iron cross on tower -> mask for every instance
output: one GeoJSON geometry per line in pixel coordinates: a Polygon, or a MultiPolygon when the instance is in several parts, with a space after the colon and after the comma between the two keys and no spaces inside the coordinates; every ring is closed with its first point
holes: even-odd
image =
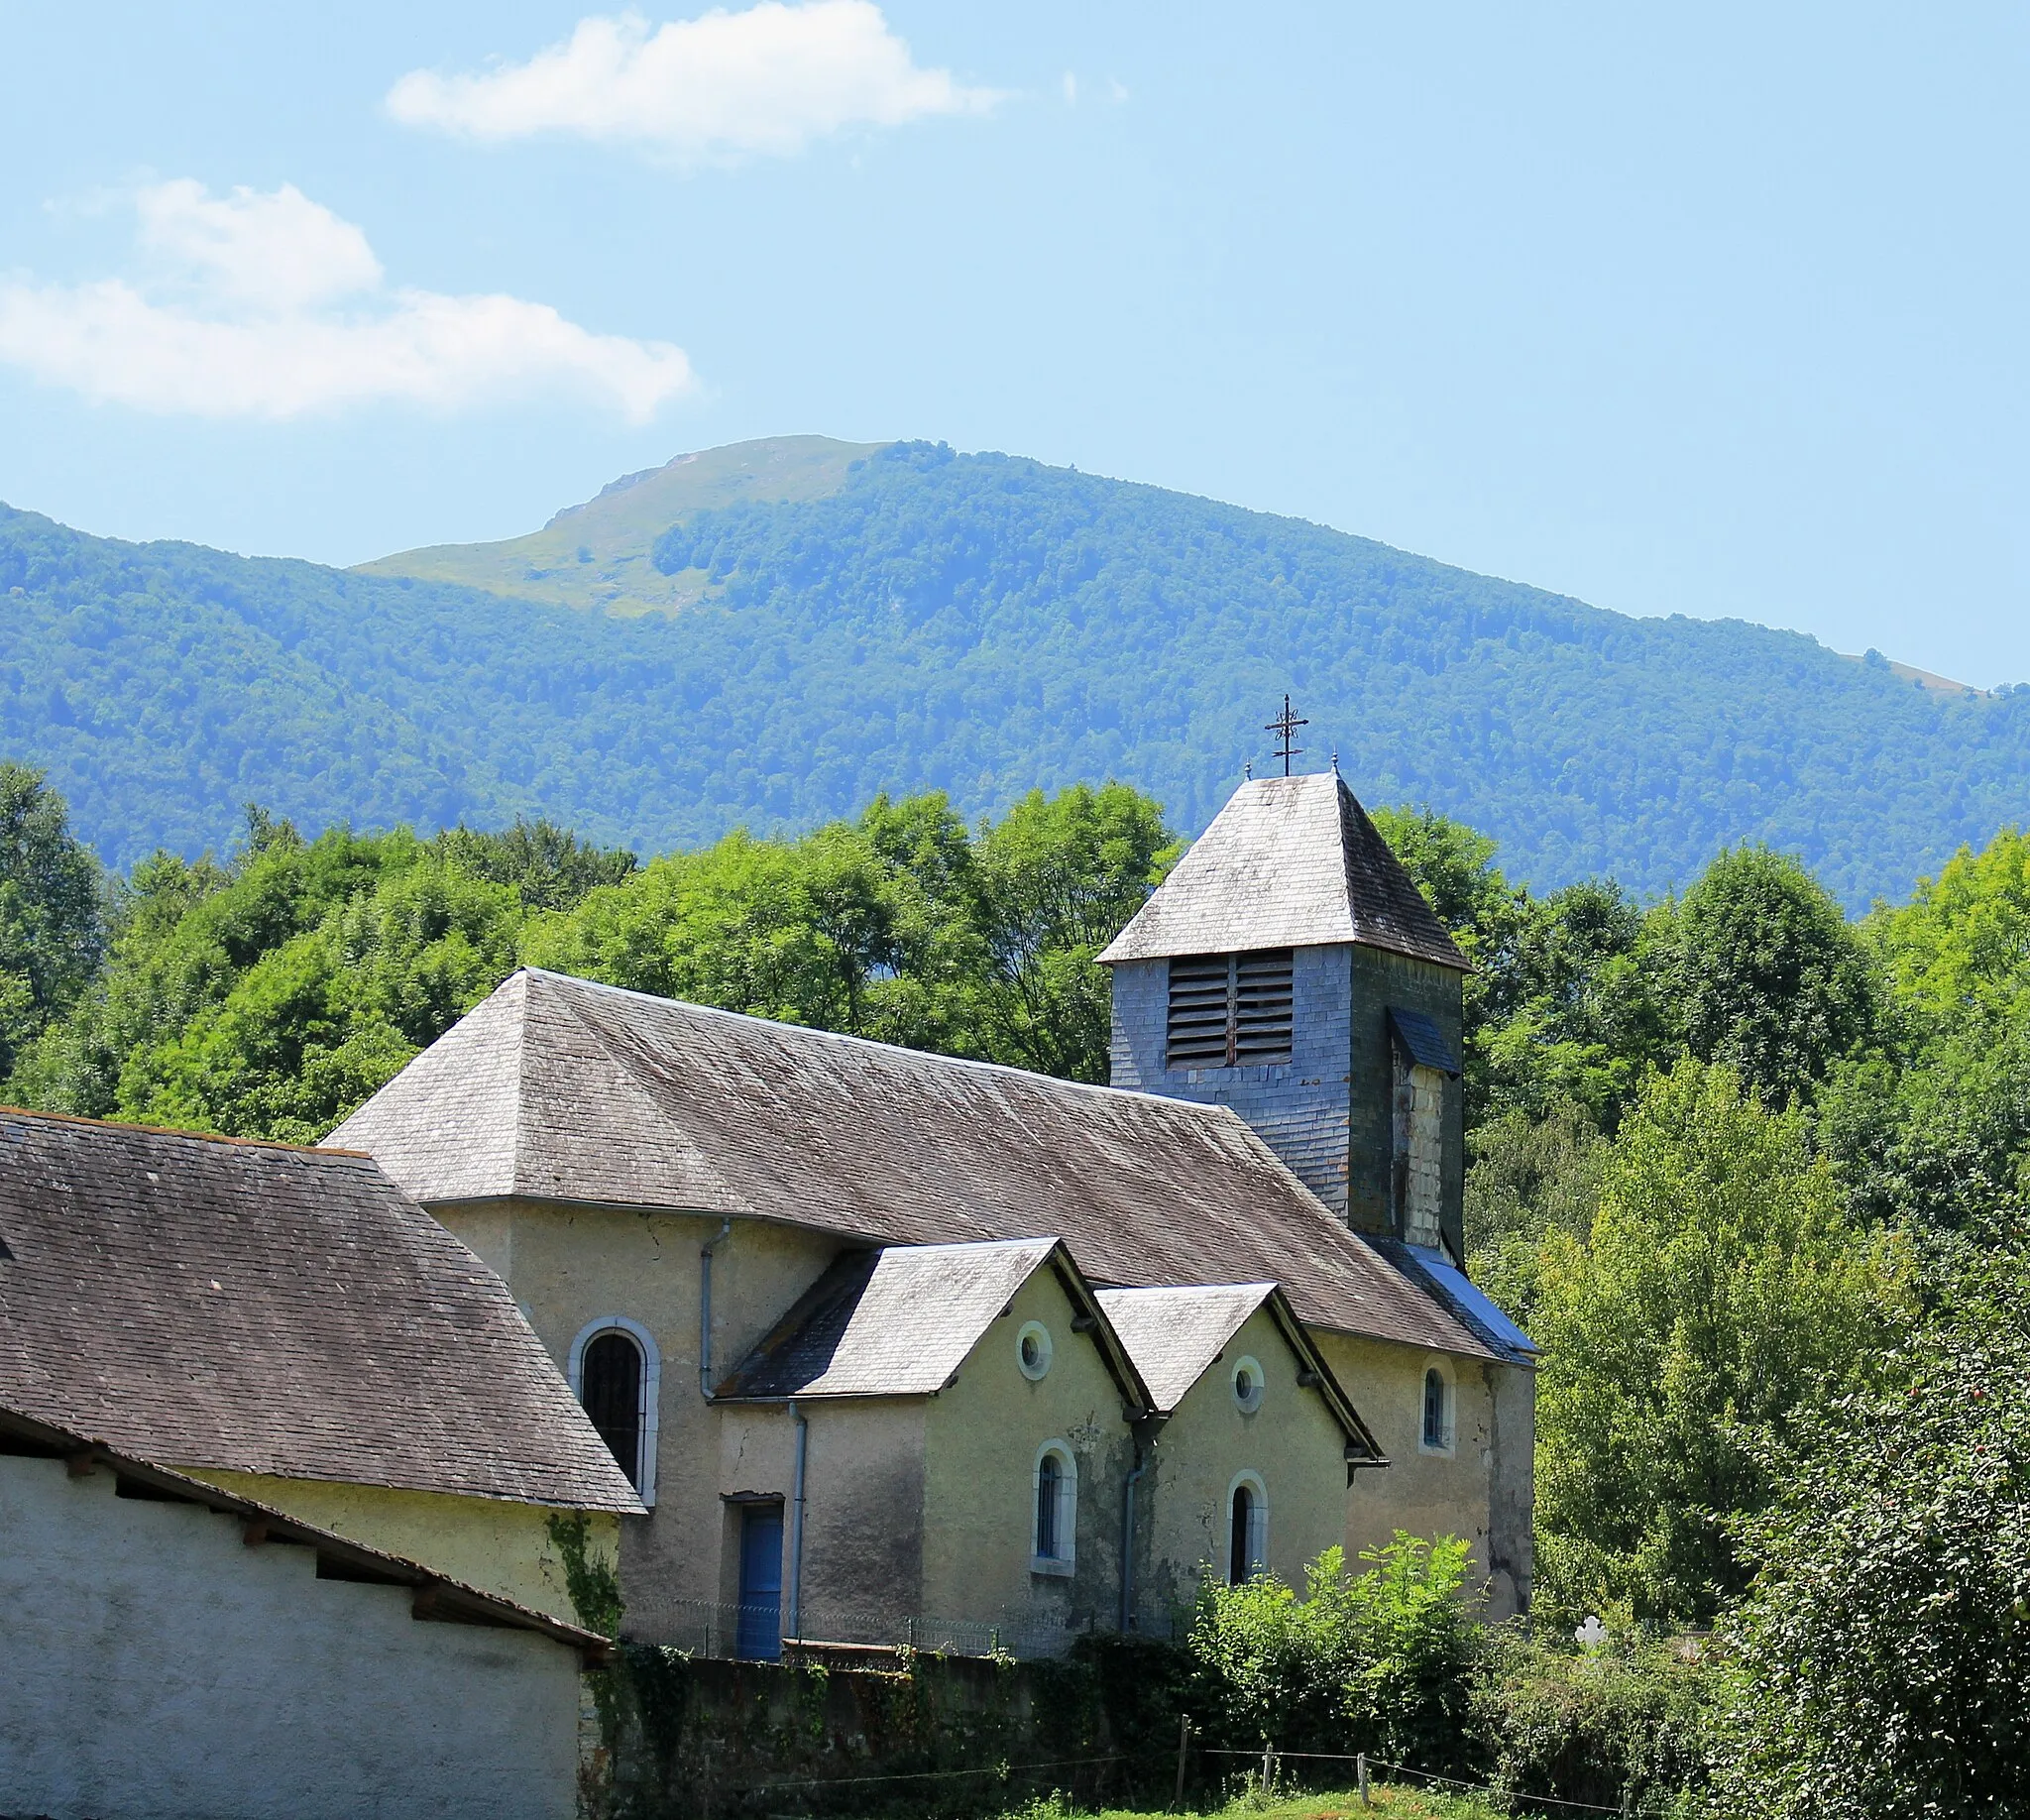
{"type": "Polygon", "coordinates": [[[1265,730],[1280,735],[1280,742],[1275,755],[1283,760],[1285,777],[1292,775],[1291,759],[1297,755],[1301,755],[1304,748],[1294,746],[1294,736],[1297,729],[1309,724],[1307,719],[1294,716],[1290,696],[1285,694],[1282,714],[1277,721],[1267,724],[1265,730]]]}

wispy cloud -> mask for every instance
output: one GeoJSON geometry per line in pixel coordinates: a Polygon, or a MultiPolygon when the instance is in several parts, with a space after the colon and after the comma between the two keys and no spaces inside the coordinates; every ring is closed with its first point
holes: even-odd
{"type": "Polygon", "coordinates": [[[637,13],[582,19],[569,39],[523,61],[466,75],[414,70],[394,84],[386,103],[396,120],[479,140],[502,141],[549,132],[631,145],[685,164],[796,153],[816,139],[851,126],[896,126],[930,116],[984,112],[1000,98],[994,91],[960,85],[949,70],[920,67],[871,0],[765,1],[742,12],[718,11],[654,28],[637,13]]]}
{"type": "Polygon", "coordinates": [[[458,295],[391,286],[363,232],[290,186],[215,196],[191,179],[143,187],[134,197],[145,276],[70,285],[0,282],[0,361],[94,399],[163,412],[282,419],[373,401],[398,400],[448,409],[534,391],[560,393],[602,404],[639,422],[694,385],[684,351],[670,344],[591,333],[545,305],[500,294],[458,295]]]}

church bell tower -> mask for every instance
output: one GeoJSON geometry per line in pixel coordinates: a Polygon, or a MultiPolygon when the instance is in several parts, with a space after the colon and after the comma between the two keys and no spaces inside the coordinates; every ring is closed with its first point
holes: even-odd
{"type": "Polygon", "coordinates": [[[1359,1232],[1461,1258],[1463,1194],[1462,984],[1469,966],[1334,768],[1334,772],[1246,781],[1099,960],[1112,969],[1112,1084],[1122,1088],[1232,1107],[1330,1209],[1359,1232]]]}

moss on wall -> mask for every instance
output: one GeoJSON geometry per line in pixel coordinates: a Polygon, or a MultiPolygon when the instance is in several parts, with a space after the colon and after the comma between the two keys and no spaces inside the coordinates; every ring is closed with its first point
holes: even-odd
{"type": "Polygon", "coordinates": [[[1176,1734],[1188,1680],[1182,1649],[1094,1638],[1064,1662],[856,1651],[836,1661],[810,1656],[780,1664],[689,1659],[674,1651],[628,1645],[614,1674],[618,1700],[611,1774],[599,1820],[722,1820],[726,1817],[800,1813],[960,1815],[1001,1811],[1028,1794],[1061,1788],[1079,1803],[1168,1798],[1174,1774],[1176,1734]]]}

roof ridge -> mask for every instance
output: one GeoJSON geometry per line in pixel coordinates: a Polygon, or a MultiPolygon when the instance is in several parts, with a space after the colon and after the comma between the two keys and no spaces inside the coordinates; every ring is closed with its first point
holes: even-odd
{"type": "Polygon", "coordinates": [[[519,1194],[521,1188],[520,1161],[522,1152],[523,1128],[527,1115],[527,1104],[522,1088],[526,1049],[528,1009],[527,968],[518,968],[502,986],[521,981],[518,1006],[513,1021],[513,1056],[510,1090],[513,1115],[508,1137],[508,1178],[511,1194],[519,1194]]]}
{"type": "Polygon", "coordinates": [[[1154,1103],[1198,1114],[1228,1111],[1227,1107],[1171,1098],[1141,1090],[1076,1081],[1015,1066],[882,1041],[690,1001],[536,967],[522,967],[516,971],[682,1011],[842,1045],[920,1060],[959,1070],[1015,1078],[1080,1093],[1154,1103]]]}
{"type": "Polygon", "coordinates": [[[1427,920],[1430,933],[1411,936],[1420,943],[1434,940],[1453,956],[1459,968],[1470,973],[1474,969],[1447,928],[1341,774],[1335,769],[1330,775],[1335,787],[1335,807],[1339,828],[1340,870],[1350,923],[1358,933],[1364,921],[1357,908],[1358,891],[1354,873],[1353,840],[1359,839],[1372,861],[1394,876],[1388,882],[1403,886],[1406,894],[1395,912],[1407,921],[1427,920]]]}
{"type": "Polygon", "coordinates": [[[373,1160],[370,1152],[346,1147],[295,1143],[280,1140],[232,1135],[44,1110],[0,1103],[0,1118],[23,1118],[42,1122],[189,1140],[195,1142],[368,1161],[373,1160]]]}

